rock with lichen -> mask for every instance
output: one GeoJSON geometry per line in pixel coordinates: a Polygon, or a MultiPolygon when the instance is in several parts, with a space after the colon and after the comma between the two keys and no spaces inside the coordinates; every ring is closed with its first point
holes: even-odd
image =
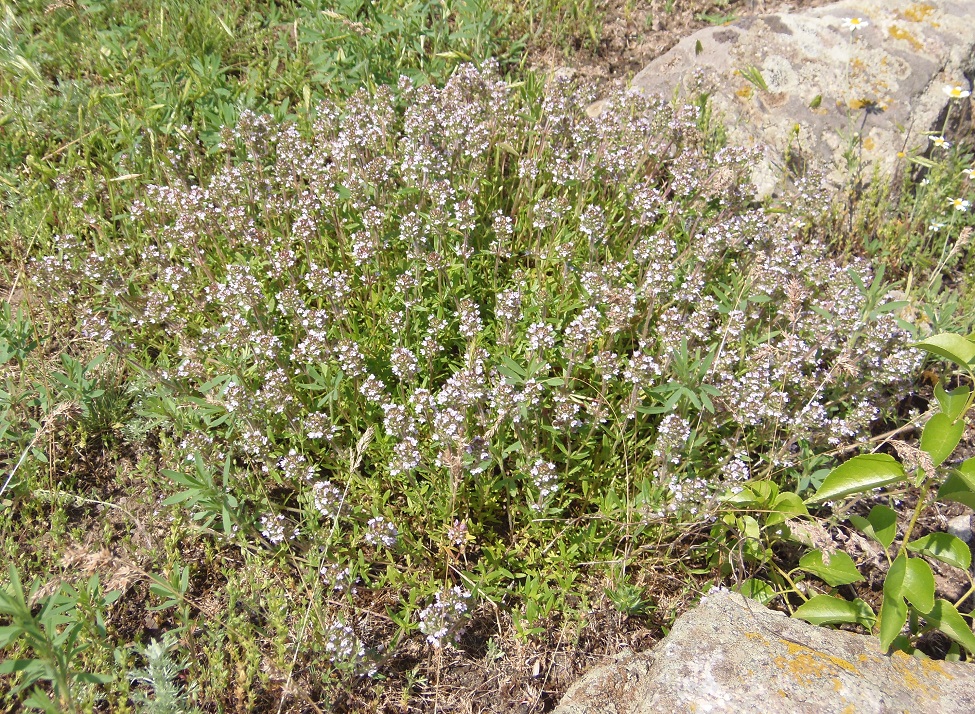
{"type": "Polygon", "coordinates": [[[621,656],[617,661],[595,668],[570,688],[554,714],[644,714],[698,712],[727,712],[817,714],[909,712],[916,714],[969,714],[975,710],[975,668],[971,664],[920,659],[899,652],[883,653],[875,637],[818,627],[771,610],[740,595],[719,590],[703,598],[699,606],[677,619],[669,635],[648,652],[621,656]]]}
{"type": "Polygon", "coordinates": [[[947,148],[932,141],[940,137],[950,105],[954,123],[971,121],[970,79],[975,68],[975,3],[943,0],[912,2],[905,0],[848,0],[796,13],[785,12],[749,18],[696,32],[647,66],[633,81],[635,89],[671,97],[675,89],[686,94],[706,91],[727,127],[729,142],[761,151],[762,159],[754,166],[753,179],[759,195],[774,194],[784,177],[805,175],[812,170],[824,173],[834,186],[870,180],[875,168],[887,175],[908,157],[947,148]]]}

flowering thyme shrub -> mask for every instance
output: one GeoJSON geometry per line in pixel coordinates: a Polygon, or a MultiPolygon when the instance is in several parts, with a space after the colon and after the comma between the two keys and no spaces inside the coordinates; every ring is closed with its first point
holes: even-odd
{"type": "MultiPolygon", "coordinates": [[[[84,331],[126,354],[148,354],[159,374],[157,393],[144,404],[171,437],[171,467],[199,458],[224,470],[237,508],[224,510],[224,530],[241,540],[321,554],[323,589],[350,595],[385,583],[411,589],[407,616],[435,646],[454,640],[475,605],[454,592],[500,599],[536,571],[548,578],[613,552],[621,534],[675,511],[691,515],[707,507],[715,491],[770,472],[785,481],[802,475],[804,455],[865,433],[889,391],[902,391],[920,362],[903,324],[864,262],[838,263],[806,226],[825,205],[811,186],[797,193],[789,211],[768,212],[748,201],[748,152],[714,147],[700,108],[627,93],[610,101],[596,118],[583,111],[591,97],[560,79],[542,88],[507,86],[492,69],[467,67],[458,70],[442,89],[409,83],[358,93],[343,106],[322,105],[310,128],[247,113],[222,136],[223,169],[211,176],[181,175],[180,156],[172,156],[171,183],[153,188],[130,212],[150,246],[92,254],[82,240],[64,237],[58,252],[32,265],[33,280],[74,310],[84,304],[84,331]]],[[[326,631],[328,657],[364,658],[364,644],[348,639],[341,624],[326,631]]]]}

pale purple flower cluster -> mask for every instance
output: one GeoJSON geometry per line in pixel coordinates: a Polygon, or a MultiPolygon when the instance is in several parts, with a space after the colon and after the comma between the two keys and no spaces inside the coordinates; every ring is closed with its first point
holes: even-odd
{"type": "Polygon", "coordinates": [[[423,609],[420,613],[419,629],[426,637],[428,643],[439,649],[446,645],[459,642],[469,617],[472,596],[470,592],[458,586],[436,592],[435,601],[423,609]]]}

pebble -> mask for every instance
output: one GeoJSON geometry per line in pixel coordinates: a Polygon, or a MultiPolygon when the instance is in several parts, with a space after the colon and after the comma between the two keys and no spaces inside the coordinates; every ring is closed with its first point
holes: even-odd
{"type": "Polygon", "coordinates": [[[975,538],[975,534],[972,527],[972,517],[969,513],[949,519],[947,523],[947,532],[952,535],[966,542],[971,544],[975,538]]]}

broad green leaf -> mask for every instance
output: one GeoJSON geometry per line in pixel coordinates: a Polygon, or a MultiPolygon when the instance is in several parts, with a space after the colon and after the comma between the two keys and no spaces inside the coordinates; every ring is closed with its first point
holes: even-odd
{"type": "Polygon", "coordinates": [[[730,504],[743,506],[745,505],[758,504],[760,501],[759,496],[746,486],[735,492],[730,492],[721,497],[721,501],[730,504]]]}
{"type": "Polygon", "coordinates": [[[975,462],[975,457],[967,460],[949,475],[938,491],[938,500],[953,501],[975,508],[975,462]]]}
{"type": "Polygon", "coordinates": [[[968,399],[971,392],[970,388],[966,386],[961,386],[949,392],[945,390],[940,382],[935,386],[934,393],[942,412],[953,421],[962,415],[968,403],[968,399]]]}
{"type": "Polygon", "coordinates": [[[754,578],[750,578],[742,582],[738,590],[742,595],[757,601],[764,605],[771,601],[776,595],[775,589],[767,582],[754,578]]]}
{"type": "Polygon", "coordinates": [[[939,598],[930,612],[924,614],[924,618],[933,626],[964,647],[970,652],[975,653],[975,635],[967,623],[952,604],[939,598]]]}
{"type": "Polygon", "coordinates": [[[966,570],[971,566],[971,551],[968,545],[959,538],[948,533],[939,532],[927,535],[910,542],[906,546],[908,550],[930,556],[950,565],[966,570]]]}
{"type": "Polygon", "coordinates": [[[749,483],[750,487],[758,497],[762,499],[765,503],[770,504],[776,499],[779,493],[778,486],[769,481],[754,481],[749,483]]]}
{"type": "Polygon", "coordinates": [[[975,342],[955,333],[942,333],[937,335],[933,335],[915,344],[914,346],[943,358],[954,362],[962,367],[970,367],[975,361],[975,342]]]}
{"type": "Polygon", "coordinates": [[[746,540],[756,541],[760,541],[761,527],[757,520],[751,516],[746,515],[737,519],[737,525],[746,540]]]}
{"type": "Polygon", "coordinates": [[[853,494],[864,492],[900,481],[905,477],[903,466],[888,454],[866,454],[854,457],[832,470],[813,497],[807,499],[807,503],[834,500],[853,494]]]}
{"type": "Polygon", "coordinates": [[[772,506],[772,512],[767,516],[766,523],[767,526],[776,525],[786,520],[797,516],[808,515],[808,511],[802,500],[796,493],[787,491],[779,494],[772,506]]]}
{"type": "Polygon", "coordinates": [[[831,586],[835,587],[860,581],[864,579],[857,569],[854,562],[850,556],[842,551],[838,551],[828,556],[828,563],[821,550],[814,550],[803,555],[799,562],[799,568],[818,577],[831,586]]]}
{"type": "Polygon", "coordinates": [[[952,452],[958,444],[965,430],[965,424],[963,420],[952,421],[945,413],[941,412],[934,415],[925,425],[921,435],[920,448],[931,456],[934,466],[940,465],[952,452]]]}
{"type": "Polygon", "coordinates": [[[883,589],[884,599],[891,598],[903,599],[903,586],[906,575],[907,565],[907,556],[900,553],[891,565],[885,578],[883,589]]]}
{"type": "Polygon", "coordinates": [[[921,558],[907,558],[905,575],[902,590],[904,596],[920,613],[925,613],[931,610],[935,602],[935,581],[929,564],[921,558]]]}
{"type": "Polygon", "coordinates": [[[906,557],[902,554],[895,559],[888,572],[883,587],[884,599],[881,607],[879,636],[882,649],[888,650],[896,637],[900,634],[907,620],[908,610],[902,595],[903,585],[906,573],[907,561],[906,557]]]}
{"type": "Polygon", "coordinates": [[[897,514],[893,509],[882,505],[875,505],[866,518],[855,515],[850,516],[851,522],[864,534],[882,544],[885,548],[889,548],[896,536],[897,514]]]}
{"type": "Polygon", "coordinates": [[[812,624],[817,625],[847,623],[858,623],[870,628],[876,619],[876,615],[867,603],[859,598],[851,601],[828,595],[818,595],[813,597],[796,609],[793,614],[794,618],[802,619],[812,624]]]}
{"type": "Polygon", "coordinates": [[[780,494],[773,505],[775,511],[791,515],[808,515],[808,510],[802,500],[796,493],[787,491],[780,494]]]}

